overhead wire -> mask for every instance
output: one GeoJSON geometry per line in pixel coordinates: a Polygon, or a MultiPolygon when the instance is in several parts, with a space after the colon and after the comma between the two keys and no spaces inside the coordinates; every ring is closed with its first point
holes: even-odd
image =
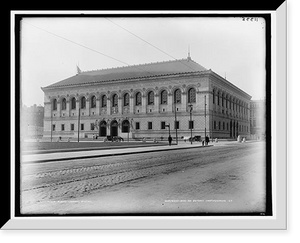
{"type": "MultiPolygon", "coordinates": [[[[156,74],[150,72],[143,69],[139,66],[135,65],[131,65],[121,60],[106,54],[98,51],[85,45],[79,43],[67,38],[52,32],[45,29],[29,23],[23,20],[23,24],[24,23],[40,30],[59,38],[79,46],[86,49],[94,52],[101,55],[116,61],[135,68],[147,73],[152,74],[150,75],[156,76],[156,74]]],[[[157,47],[149,42],[130,31],[118,24],[111,20],[107,18],[104,19],[106,19],[120,28],[134,36],[144,42],[168,56],[175,60],[176,60],[187,67],[193,70],[194,71],[198,71],[182,62],[166,52],[157,47]]]]}
{"type": "Polygon", "coordinates": [[[48,33],[49,34],[50,34],[57,37],[65,40],[79,46],[89,50],[97,53],[106,57],[122,63],[126,65],[131,65],[127,63],[116,58],[112,57],[108,55],[98,51],[92,48],[86,46],[82,44],[76,42],[64,37],[49,31],[44,29],[28,23],[28,22],[23,21],[23,23],[24,23],[31,26],[48,33]]]}
{"type": "Polygon", "coordinates": [[[142,41],[156,49],[165,54],[173,59],[178,61],[182,64],[191,69],[194,71],[198,71],[189,66],[172,56],[166,52],[157,47],[144,39],[137,35],[120,25],[116,23],[110,19],[105,17],[105,19],[109,21],[120,28],[134,36],[142,41]]]}
{"type": "Polygon", "coordinates": [[[36,26],[28,23],[28,22],[23,21],[23,23],[24,23],[31,26],[43,31],[47,33],[62,39],[89,50],[99,54],[106,57],[122,63],[126,65],[140,70],[147,73],[151,74],[152,76],[156,76],[156,74],[150,72],[145,70],[140,67],[135,65],[131,65],[125,62],[113,57],[98,51],[92,48],[86,46],[82,44],[78,43],[74,41],[59,35],[52,32],[36,26]]]}

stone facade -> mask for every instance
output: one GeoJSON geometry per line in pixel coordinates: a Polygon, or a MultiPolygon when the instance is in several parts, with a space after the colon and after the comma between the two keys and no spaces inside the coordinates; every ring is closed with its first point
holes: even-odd
{"type": "MultiPolygon", "coordinates": [[[[44,137],[77,137],[78,131],[81,138],[100,134],[100,139],[110,135],[117,135],[125,138],[136,139],[147,138],[168,139],[169,129],[164,126],[170,124],[170,134],[175,138],[175,115],[179,125],[177,131],[179,139],[183,137],[190,137],[189,119],[192,115],[193,125],[192,134],[204,137],[206,127],[206,134],[214,138],[235,138],[239,135],[249,138],[250,132],[249,107],[251,96],[238,88],[212,71],[203,68],[196,70],[198,64],[190,59],[184,59],[179,61],[156,63],[156,67],[163,71],[165,65],[168,70],[162,74],[153,75],[155,69],[149,64],[140,65],[140,68],[149,72],[151,66],[151,75],[143,75],[130,77],[128,69],[123,68],[127,78],[122,78],[122,72],[119,79],[101,81],[77,82],[82,74],[82,79],[94,71],[81,73],[74,77],[74,84],[70,78],[65,83],[60,81],[58,85],[51,85],[41,89],[45,92],[44,101],[45,107],[44,130],[44,137]],[[174,69],[170,71],[173,63],[177,65],[181,64],[188,66],[193,61],[192,71],[174,69]],[[192,112],[189,111],[192,104],[192,112]]],[[[112,76],[120,70],[111,68],[112,76]]],[[[96,75],[101,75],[101,71],[96,75]]]]}

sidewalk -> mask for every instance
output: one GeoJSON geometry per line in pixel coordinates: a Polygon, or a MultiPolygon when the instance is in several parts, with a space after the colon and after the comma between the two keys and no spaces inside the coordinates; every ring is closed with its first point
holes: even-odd
{"type": "MultiPolygon", "coordinates": [[[[95,150],[85,151],[63,152],[50,153],[38,154],[25,154],[21,155],[21,163],[36,163],[56,161],[73,160],[78,159],[82,159],[102,157],[122,155],[131,154],[146,153],[150,152],[165,151],[182,149],[195,148],[206,148],[200,143],[192,143],[194,144],[186,143],[179,143],[178,145],[166,146],[167,145],[157,146],[142,147],[120,148],[115,148],[95,150]]],[[[208,148],[213,145],[209,145],[208,148]]]]}

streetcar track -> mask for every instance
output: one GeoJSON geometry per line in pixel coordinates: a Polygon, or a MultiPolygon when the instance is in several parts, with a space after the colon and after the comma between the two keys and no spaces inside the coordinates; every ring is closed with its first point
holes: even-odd
{"type": "MultiPolygon", "coordinates": [[[[133,161],[109,163],[99,165],[95,164],[88,166],[81,166],[74,168],[63,169],[37,173],[37,174],[45,176],[35,178],[42,179],[48,178],[61,180],[53,183],[45,183],[34,187],[26,188],[22,190],[23,203],[27,204],[28,203],[58,198],[72,198],[84,195],[106,187],[113,186],[123,183],[142,179],[150,176],[162,174],[167,174],[198,165],[206,165],[210,161],[207,159],[203,159],[200,164],[198,159],[195,160],[195,154],[181,156],[181,154],[173,157],[173,161],[170,161],[171,155],[167,155],[153,158],[148,158],[141,161],[141,156],[133,161]],[[66,180],[62,180],[62,175],[75,176],[77,177],[66,180]],[[95,175],[81,175],[88,172],[98,173],[95,175]],[[122,168],[122,166],[130,166],[130,168],[122,168]],[[99,172],[99,170],[103,170],[105,167],[106,171],[99,172]]],[[[218,153],[223,152],[220,156],[224,159],[231,156],[229,152],[218,150],[218,153]]],[[[222,162],[222,160],[218,160],[217,162],[222,162]]],[[[248,153],[252,153],[251,149],[248,153]]]]}

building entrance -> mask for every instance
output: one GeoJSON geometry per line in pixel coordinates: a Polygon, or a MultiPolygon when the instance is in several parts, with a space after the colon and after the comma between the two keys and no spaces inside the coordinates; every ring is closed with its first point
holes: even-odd
{"type": "Polygon", "coordinates": [[[107,123],[105,121],[101,121],[100,124],[99,136],[102,137],[106,137],[107,135],[107,131],[106,126],[107,128],[107,123]]]}
{"type": "Polygon", "coordinates": [[[114,119],[111,123],[111,127],[110,125],[111,129],[111,131],[110,135],[113,136],[118,136],[118,122],[115,120],[114,119]]]}

